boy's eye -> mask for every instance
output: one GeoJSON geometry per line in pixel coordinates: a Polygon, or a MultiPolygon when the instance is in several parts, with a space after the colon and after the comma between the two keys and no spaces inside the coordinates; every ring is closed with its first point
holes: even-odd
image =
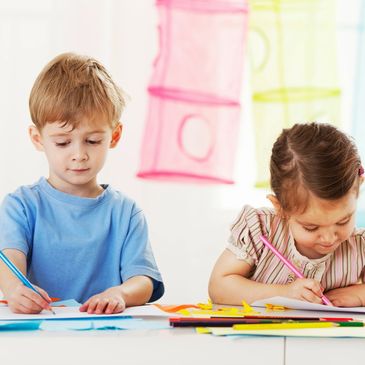
{"type": "Polygon", "coordinates": [[[303,229],[309,232],[313,232],[317,230],[319,228],[317,227],[312,227],[308,228],[310,227],[304,227],[303,225],[303,229]]]}
{"type": "Polygon", "coordinates": [[[67,141],[65,142],[55,142],[55,145],[58,147],[64,147],[66,146],[71,142],[67,141]]]}
{"type": "Polygon", "coordinates": [[[100,144],[101,142],[101,140],[87,140],[87,143],[92,144],[100,144]]]}

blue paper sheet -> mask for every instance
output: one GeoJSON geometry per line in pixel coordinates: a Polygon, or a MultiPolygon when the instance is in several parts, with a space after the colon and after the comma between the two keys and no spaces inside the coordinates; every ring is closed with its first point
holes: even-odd
{"type": "Polygon", "coordinates": [[[38,321],[32,320],[34,321],[0,321],[0,331],[23,331],[34,330],[38,330],[40,326],[42,321],[38,321]]]}

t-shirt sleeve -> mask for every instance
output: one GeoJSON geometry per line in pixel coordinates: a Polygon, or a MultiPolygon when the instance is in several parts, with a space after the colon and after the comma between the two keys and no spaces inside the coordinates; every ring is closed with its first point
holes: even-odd
{"type": "Polygon", "coordinates": [[[29,251],[29,243],[31,240],[31,230],[30,230],[26,207],[18,196],[9,193],[4,199],[0,208],[0,249],[17,249],[23,252],[26,256],[29,251]]]}
{"type": "Polygon", "coordinates": [[[129,229],[123,246],[121,258],[121,277],[123,282],[134,276],[142,275],[150,277],[153,282],[153,292],[149,302],[154,301],[160,298],[164,292],[164,287],[161,275],[158,269],[149,240],[147,223],[142,211],[138,211],[131,217],[129,229]]]}
{"type": "Polygon", "coordinates": [[[240,213],[234,222],[231,227],[231,233],[228,242],[227,248],[240,260],[242,260],[252,266],[256,265],[261,254],[264,246],[259,237],[267,232],[263,232],[263,223],[257,210],[249,206],[245,206],[240,213]]]}

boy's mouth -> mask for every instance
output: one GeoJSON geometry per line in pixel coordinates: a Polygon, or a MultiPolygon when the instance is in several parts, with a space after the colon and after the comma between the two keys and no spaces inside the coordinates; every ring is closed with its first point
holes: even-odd
{"type": "Polygon", "coordinates": [[[88,171],[89,169],[90,168],[86,168],[82,169],[71,169],[69,170],[75,173],[83,173],[88,171]]]}

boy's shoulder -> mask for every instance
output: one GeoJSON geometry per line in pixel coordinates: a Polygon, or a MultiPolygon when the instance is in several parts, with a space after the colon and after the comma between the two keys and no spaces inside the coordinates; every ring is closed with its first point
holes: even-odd
{"type": "Polygon", "coordinates": [[[39,180],[32,184],[19,186],[15,191],[6,195],[4,199],[4,204],[20,204],[24,206],[37,206],[43,202],[47,201],[47,203],[53,204],[64,203],[77,206],[80,208],[85,207],[85,208],[98,205],[102,208],[104,206],[115,206],[128,211],[132,214],[135,214],[141,211],[135,201],[123,192],[114,188],[107,184],[101,184],[105,191],[100,196],[94,199],[77,197],[63,193],[51,187],[45,178],[41,177],[39,180]],[[108,203],[106,204],[99,204],[101,203],[108,203]]]}
{"type": "Polygon", "coordinates": [[[32,184],[22,185],[17,188],[12,192],[7,194],[4,199],[8,198],[11,198],[16,199],[21,201],[26,200],[39,194],[39,187],[41,179],[38,180],[38,181],[32,184]]]}

